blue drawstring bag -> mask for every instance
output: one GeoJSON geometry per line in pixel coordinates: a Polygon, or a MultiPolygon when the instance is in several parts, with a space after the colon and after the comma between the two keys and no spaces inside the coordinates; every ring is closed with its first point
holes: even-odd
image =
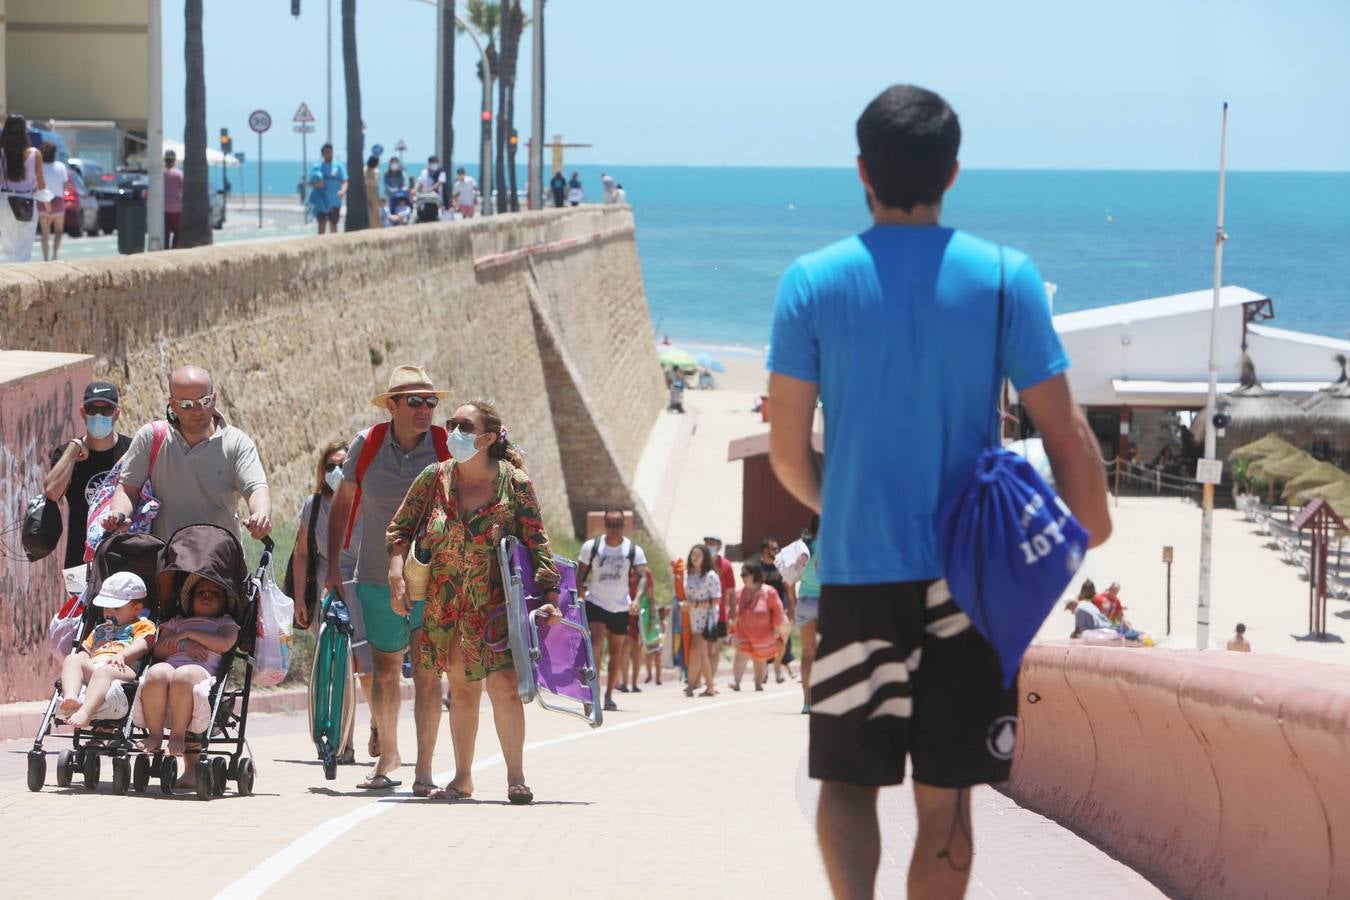
{"type": "MultiPolygon", "coordinates": [[[[943,504],[938,517],[938,544],[952,599],[999,655],[1006,688],[1011,686],[1028,646],[1079,568],[1088,546],[1088,533],[1074,518],[1066,505],[1026,459],[1001,447],[1001,418],[996,418],[990,446],[982,453],[961,489],[943,504]]],[[[1002,354],[1005,295],[1001,249],[995,360],[995,409],[999,404],[1003,380],[1002,354]]]]}

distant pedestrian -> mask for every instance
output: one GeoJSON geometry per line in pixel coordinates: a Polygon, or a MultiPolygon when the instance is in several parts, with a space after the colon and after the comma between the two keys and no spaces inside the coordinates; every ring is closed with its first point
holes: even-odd
{"type": "Polygon", "coordinates": [[[69,176],[66,165],[56,159],[56,145],[50,141],[45,141],[40,149],[45,187],[36,192],[38,225],[44,260],[56,261],[65,225],[65,203],[64,192],[69,176]],[[49,254],[49,237],[53,243],[49,254]]]}
{"type": "Polygon", "coordinates": [[[717,647],[718,610],[723,596],[722,581],[711,550],[704,544],[696,544],[690,550],[686,561],[684,591],[689,620],[686,696],[692,697],[700,682],[706,683],[702,696],[715,696],[712,659],[717,647]]]}
{"type": "Polygon", "coordinates": [[[183,172],[175,166],[177,153],[170,149],[164,152],[164,245],[166,249],[174,249],[181,246],[181,222],[183,198],[183,172]]]}
{"type": "Polygon", "coordinates": [[[584,592],[585,608],[598,670],[602,650],[608,649],[609,657],[603,708],[609,712],[617,709],[612,696],[621,676],[630,614],[636,614],[639,608],[637,600],[651,582],[651,575],[643,548],[624,535],[625,515],[623,509],[606,509],[604,516],[604,533],[585,542],[579,552],[578,585],[584,592]],[[630,573],[637,573],[636,590],[631,589],[630,573]]]}
{"type": "Polygon", "coordinates": [[[318,223],[318,233],[337,232],[340,220],[342,203],[348,188],[348,175],[343,163],[334,160],[332,143],[325,143],[321,149],[322,160],[312,167],[309,178],[310,191],[309,204],[312,212],[318,223]]]}
{"type": "Polygon", "coordinates": [[[383,226],[381,215],[383,208],[380,197],[379,157],[373,155],[368,158],[364,174],[368,220],[369,228],[379,228],[383,226]]]}
{"type": "Polygon", "coordinates": [[[453,196],[454,206],[462,218],[470,218],[474,216],[479,195],[479,187],[473,178],[467,175],[465,169],[461,167],[457,170],[455,183],[453,187],[453,196]]]}
{"type": "Polygon", "coordinates": [[[732,689],[738,691],[747,663],[752,661],[755,690],[762,691],[767,677],[768,662],[781,655],[783,641],[781,627],[785,620],[785,611],[778,592],[765,582],[765,566],[758,561],[748,560],[741,565],[742,586],[736,597],[736,624],[737,652],[734,664],[732,689]]]}
{"type": "Polygon", "coordinates": [[[550,183],[553,200],[553,204],[555,208],[561,208],[565,205],[567,186],[568,188],[567,180],[560,170],[554,172],[554,174],[550,183]]]}
{"type": "Polygon", "coordinates": [[[35,192],[45,190],[46,184],[38,150],[29,145],[27,123],[23,116],[10,113],[0,134],[0,201],[0,238],[0,262],[29,262],[33,247],[37,221],[35,192]]]}
{"type": "Polygon", "coordinates": [[[50,456],[51,468],[44,480],[44,492],[52,503],[65,498],[67,515],[65,569],[83,564],[90,501],[96,496],[111,472],[130,447],[132,438],[115,430],[120,416],[120,395],[116,385],[96,380],[85,387],[81,410],[85,435],[69,438],[65,444],[52,450],[50,456]]]}
{"type": "Polygon", "coordinates": [[[1237,623],[1234,636],[1227,643],[1227,650],[1241,652],[1251,652],[1251,646],[1245,637],[1246,627],[1244,623],[1237,623]]]}
{"type": "Polygon", "coordinates": [[[713,555],[713,564],[721,579],[722,594],[718,609],[716,638],[710,641],[708,646],[711,666],[711,676],[715,682],[721,662],[721,647],[723,642],[728,640],[733,598],[737,587],[737,577],[735,567],[723,554],[723,541],[718,535],[708,535],[702,539],[713,555]]]}
{"type": "Polygon", "coordinates": [[[407,177],[399,157],[391,157],[384,175],[384,185],[386,193],[406,189],[407,177]]]}
{"type": "Polygon", "coordinates": [[[918,825],[908,875],[909,896],[958,897],[966,890],[974,851],[970,813],[970,787],[1009,779],[1016,738],[1019,693],[1015,682],[1005,689],[998,655],[949,595],[936,527],[940,508],[970,475],[998,424],[995,385],[1009,377],[1044,439],[1061,495],[1098,546],[1112,531],[1097,442],[1067,383],[1068,360],[1053,325],[1042,279],[1028,255],[940,225],[943,196],[957,176],[961,129],[956,114],[940,96],[919,87],[895,85],[875,97],[857,121],[858,171],[873,227],[797,259],[785,272],[776,299],[768,364],[772,468],[787,491],[821,516],[819,649],[810,697],[809,775],[822,781],[815,820],[827,874],[836,897],[872,897],[881,854],[876,805],[879,787],[901,783],[910,760],[918,825]],[[828,411],[823,474],[811,443],[818,401],[828,411]],[[877,402],[900,392],[922,399],[923,412],[877,402]],[[910,443],[903,460],[883,452],[902,433],[910,443]]]}
{"type": "Polygon", "coordinates": [[[616,190],[615,180],[607,174],[601,174],[602,196],[602,203],[605,205],[611,205],[616,202],[614,199],[614,194],[616,190]]]}
{"type": "Polygon", "coordinates": [[[584,192],[579,173],[574,171],[568,185],[567,201],[570,206],[577,206],[584,201],[584,192]]]}
{"type": "Polygon", "coordinates": [[[623,205],[627,204],[626,192],[621,184],[616,184],[615,189],[612,195],[610,202],[615,205],[623,205]]]}
{"type": "Polygon", "coordinates": [[[803,702],[802,713],[809,713],[810,695],[810,677],[817,647],[817,624],[821,591],[818,544],[819,515],[814,515],[802,537],[812,555],[796,587],[796,596],[794,620],[799,630],[801,647],[801,660],[800,665],[803,702]]]}
{"type": "MultiPolygon", "coordinates": [[[[761,541],[760,562],[764,571],[764,583],[773,588],[777,593],[786,613],[786,622],[790,623],[795,615],[795,587],[785,581],[775,562],[777,556],[781,548],[778,540],[766,538],[761,541]]],[[[773,660],[773,665],[776,683],[784,682],[784,667],[791,676],[790,662],[795,658],[791,655],[790,640],[785,640],[781,655],[773,660]]]]}

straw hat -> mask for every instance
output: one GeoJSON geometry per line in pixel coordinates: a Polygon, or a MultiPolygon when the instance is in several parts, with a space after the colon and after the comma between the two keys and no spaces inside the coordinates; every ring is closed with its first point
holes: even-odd
{"type": "Polygon", "coordinates": [[[387,389],[373,398],[372,402],[377,408],[385,409],[385,402],[396,396],[412,394],[422,395],[431,394],[440,399],[448,397],[451,391],[435,389],[431,378],[421,366],[402,365],[394,368],[390,374],[387,389]]]}

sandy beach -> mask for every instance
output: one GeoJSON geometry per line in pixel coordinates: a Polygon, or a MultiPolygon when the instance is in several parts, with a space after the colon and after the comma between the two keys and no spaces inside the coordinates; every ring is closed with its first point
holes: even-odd
{"type": "MultiPolygon", "coordinates": [[[[637,474],[637,487],[671,556],[682,556],[707,533],[718,533],[728,545],[740,543],[742,464],[727,461],[727,445],[733,440],[769,430],[752,408],[767,384],[762,351],[686,347],[695,353],[710,352],[727,365],[714,390],[687,390],[685,396],[686,415],[664,412],[653,429],[637,474]]],[[[1103,546],[1089,553],[1072,587],[1075,592],[1083,577],[1093,579],[1099,590],[1118,580],[1128,619],[1136,627],[1155,636],[1161,645],[1180,648],[1195,647],[1201,514],[1197,504],[1176,498],[1125,497],[1112,501],[1113,537],[1103,546]],[[1167,569],[1162,560],[1163,546],[1175,548],[1171,579],[1171,635],[1167,635],[1167,569]]],[[[1327,621],[1332,637],[1326,641],[1308,639],[1308,585],[1300,569],[1286,563],[1277,549],[1234,509],[1218,509],[1214,518],[1210,648],[1222,649],[1238,622],[1244,622],[1254,653],[1271,653],[1335,663],[1350,663],[1350,602],[1329,599],[1327,621]]],[[[1040,640],[1063,640],[1072,630],[1072,615],[1057,607],[1039,632],[1040,640]]]]}

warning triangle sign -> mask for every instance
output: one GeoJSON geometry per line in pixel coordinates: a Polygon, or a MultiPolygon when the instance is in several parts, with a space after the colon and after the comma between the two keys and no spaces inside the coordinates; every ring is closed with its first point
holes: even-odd
{"type": "Polygon", "coordinates": [[[294,123],[309,124],[316,121],[308,106],[305,102],[301,102],[293,118],[294,123]]]}

